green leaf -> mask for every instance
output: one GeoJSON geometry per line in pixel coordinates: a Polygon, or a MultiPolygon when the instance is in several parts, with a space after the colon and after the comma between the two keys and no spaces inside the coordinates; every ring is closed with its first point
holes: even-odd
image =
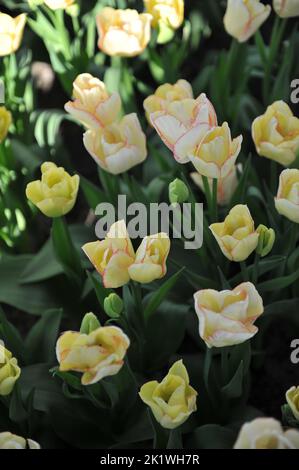
{"type": "Polygon", "coordinates": [[[81,264],[80,256],[77,250],[74,245],[70,235],[69,229],[65,221],[62,217],[58,217],[53,219],[52,232],[51,230],[52,241],[56,258],[63,268],[65,273],[73,282],[79,286],[81,286],[81,282],[83,277],[83,272],[81,264]]]}
{"type": "Polygon", "coordinates": [[[30,283],[39,282],[45,280],[63,273],[63,269],[60,263],[56,259],[54,255],[52,241],[50,238],[43,246],[37,254],[33,257],[32,262],[27,265],[21,276],[22,284],[26,284],[30,283]]]}
{"type": "Polygon", "coordinates": [[[32,148],[15,139],[12,139],[11,142],[12,150],[15,157],[23,166],[31,172],[32,172],[38,167],[39,167],[42,162],[41,158],[36,154],[32,148]]]}
{"type": "Polygon", "coordinates": [[[96,186],[85,178],[81,176],[80,177],[80,186],[83,191],[86,200],[89,206],[94,210],[95,210],[99,203],[106,202],[107,198],[105,194],[96,186]]]}
{"type": "Polygon", "coordinates": [[[241,361],[238,368],[236,372],[229,383],[223,387],[222,388],[221,390],[224,396],[228,398],[238,398],[242,395],[243,385],[244,364],[243,361],[241,361]]]}
{"type": "Polygon", "coordinates": [[[25,350],[23,341],[18,331],[7,319],[1,307],[0,308],[0,337],[4,342],[6,347],[12,352],[14,356],[18,358],[18,360],[24,362],[25,358],[25,350]]]}
{"type": "Polygon", "coordinates": [[[207,424],[196,429],[188,440],[186,444],[186,448],[201,449],[230,449],[233,447],[236,437],[235,433],[228,428],[224,427],[214,424],[207,424]]]}
{"type": "Polygon", "coordinates": [[[44,284],[39,283],[27,285],[22,285],[22,274],[27,265],[33,260],[33,256],[29,255],[19,255],[17,256],[6,256],[0,260],[0,302],[2,302],[12,306],[22,311],[39,315],[47,309],[56,308],[60,306],[57,297],[53,296],[50,288],[44,284]]]}
{"type": "Polygon", "coordinates": [[[166,281],[162,285],[157,291],[151,294],[150,299],[147,304],[144,312],[144,316],[147,321],[151,316],[157,309],[166,297],[168,293],[175,285],[183,272],[185,268],[184,267],[172,276],[166,281]]]}
{"type": "Polygon", "coordinates": [[[104,311],[104,301],[107,296],[114,291],[111,290],[113,289],[108,289],[103,286],[101,277],[100,277],[98,273],[92,273],[88,271],[87,270],[87,275],[91,282],[95,291],[98,301],[104,311]]]}
{"type": "Polygon", "coordinates": [[[293,284],[299,277],[299,269],[296,270],[296,271],[289,275],[266,281],[262,283],[258,284],[257,288],[259,292],[269,292],[283,289],[293,284]]]}
{"type": "Polygon", "coordinates": [[[40,319],[31,329],[26,339],[25,344],[29,362],[35,363],[38,362],[53,363],[55,360],[55,347],[58,337],[60,325],[63,311],[61,310],[50,310],[44,313],[40,319]]]}
{"type": "Polygon", "coordinates": [[[9,416],[12,421],[17,422],[21,422],[27,419],[28,418],[28,414],[24,406],[22,399],[20,386],[18,382],[19,381],[17,381],[14,387],[11,398],[10,402],[9,411],[9,416]]]}

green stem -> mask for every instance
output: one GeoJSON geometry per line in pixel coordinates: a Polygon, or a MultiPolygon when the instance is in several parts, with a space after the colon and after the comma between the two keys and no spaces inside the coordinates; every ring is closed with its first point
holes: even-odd
{"type": "Polygon", "coordinates": [[[249,278],[248,273],[247,266],[245,262],[246,261],[242,261],[241,263],[240,261],[240,265],[242,276],[244,281],[247,282],[249,278]]]}
{"type": "Polygon", "coordinates": [[[209,216],[210,221],[213,221],[212,199],[212,196],[208,179],[206,176],[202,176],[203,185],[204,187],[204,191],[206,198],[208,208],[209,216]]]}
{"type": "Polygon", "coordinates": [[[258,282],[259,274],[259,266],[260,256],[256,251],[255,255],[253,268],[252,279],[252,283],[255,284],[258,282]]]}
{"type": "Polygon", "coordinates": [[[227,385],[227,384],[229,381],[229,350],[227,347],[223,347],[222,349],[221,347],[221,365],[222,377],[223,385],[227,385]]]}
{"type": "Polygon", "coordinates": [[[218,192],[218,179],[214,178],[213,180],[212,193],[212,200],[213,222],[216,222],[218,219],[218,202],[217,198],[218,192]]]}

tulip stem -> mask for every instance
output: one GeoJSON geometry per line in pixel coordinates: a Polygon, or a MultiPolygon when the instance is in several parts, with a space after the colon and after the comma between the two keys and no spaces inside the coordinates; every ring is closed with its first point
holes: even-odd
{"type": "Polygon", "coordinates": [[[229,381],[229,352],[228,348],[224,347],[222,348],[221,349],[221,364],[222,378],[223,384],[225,387],[229,381]]]}
{"type": "Polygon", "coordinates": [[[253,267],[252,282],[254,284],[256,284],[258,280],[259,276],[259,264],[260,256],[256,251],[255,255],[253,267]]]}
{"type": "Polygon", "coordinates": [[[212,197],[209,182],[207,177],[206,176],[202,176],[203,185],[204,187],[204,191],[206,198],[208,208],[209,216],[211,223],[213,220],[212,199],[212,197]]]}
{"type": "Polygon", "coordinates": [[[218,192],[218,179],[214,178],[213,180],[212,195],[212,206],[213,222],[217,222],[218,216],[217,196],[218,192]]]}
{"type": "Polygon", "coordinates": [[[240,261],[240,266],[243,279],[245,282],[248,281],[249,278],[248,273],[247,266],[245,262],[246,261],[242,261],[241,263],[240,261]]]}

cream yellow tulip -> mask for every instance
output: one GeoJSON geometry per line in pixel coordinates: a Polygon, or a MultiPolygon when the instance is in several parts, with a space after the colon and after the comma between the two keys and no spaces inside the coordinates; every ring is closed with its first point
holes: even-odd
{"type": "Polygon", "coordinates": [[[153,18],[152,23],[152,27],[157,27],[159,24],[161,22],[173,29],[179,28],[182,24],[184,20],[184,0],[144,0],[144,3],[147,13],[151,14],[153,18]]]}
{"type": "Polygon", "coordinates": [[[275,11],[280,17],[285,18],[294,17],[299,16],[299,1],[297,0],[273,0],[273,7],[275,11]]]}
{"type": "Polygon", "coordinates": [[[296,420],[297,419],[299,422],[299,387],[297,386],[298,387],[292,386],[286,393],[286,399],[289,406],[296,420]]]}
{"type": "Polygon", "coordinates": [[[216,291],[211,289],[201,290],[194,294],[195,310],[199,320],[199,332],[201,337],[209,348],[214,347],[224,347],[239,344],[251,338],[258,332],[258,328],[254,324],[255,321],[264,311],[262,299],[253,284],[249,282],[245,282],[231,290],[216,291]]]}
{"type": "Polygon", "coordinates": [[[125,221],[121,220],[112,225],[105,239],[105,240],[93,242],[85,244],[82,248],[85,253],[91,262],[102,277],[104,286],[107,288],[116,288],[121,287],[128,283],[130,279],[128,268],[134,263],[135,257],[135,253],[124,222],[125,221]]]}
{"type": "Polygon", "coordinates": [[[9,432],[3,432],[1,433],[0,434],[0,450],[3,449],[9,450],[9,449],[13,450],[22,449],[20,450],[27,449],[40,449],[40,445],[36,442],[30,439],[24,439],[24,438],[9,432]]]}
{"type": "Polygon", "coordinates": [[[230,211],[224,222],[220,223],[215,223],[210,226],[210,228],[223,254],[231,261],[240,262],[246,260],[256,248],[258,244],[259,235],[255,229],[253,220],[247,205],[236,205],[230,211]]]}
{"type": "Polygon", "coordinates": [[[167,83],[162,85],[157,88],[154,94],[149,96],[144,100],[143,105],[149,122],[151,122],[151,114],[157,112],[162,111],[166,111],[169,104],[176,101],[180,101],[184,99],[193,99],[193,93],[192,88],[189,82],[183,79],[179,79],[174,85],[167,83]]]}
{"type": "Polygon", "coordinates": [[[12,117],[10,112],[3,106],[1,106],[0,109],[0,144],[3,142],[7,135],[9,130],[9,128],[12,122],[12,117]]]}
{"type": "Polygon", "coordinates": [[[277,101],[268,107],[264,115],[257,117],[252,124],[252,134],[256,149],[259,155],[275,161],[285,166],[292,164],[296,158],[299,147],[299,119],[293,115],[292,111],[286,103],[282,101],[277,101]]]}
{"type": "Polygon", "coordinates": [[[90,385],[98,382],[105,377],[117,374],[123,365],[126,352],[130,344],[129,338],[123,332],[120,328],[113,326],[105,326],[97,329],[88,334],[83,334],[78,332],[68,331],[62,334],[58,340],[56,348],[57,359],[60,365],[59,370],[63,372],[74,371],[83,373],[81,380],[82,385],[90,385]]]}
{"type": "Polygon", "coordinates": [[[13,357],[11,352],[9,351],[0,343],[0,396],[4,396],[9,395],[12,391],[14,387],[16,382],[19,378],[21,373],[21,369],[18,365],[17,359],[13,357]]]}
{"type": "Polygon", "coordinates": [[[73,96],[74,100],[66,103],[65,110],[86,127],[88,128],[97,129],[112,124],[117,120],[121,107],[121,100],[118,93],[109,94],[104,83],[102,81],[88,73],[83,73],[77,77],[73,84],[73,96]]]}
{"type": "Polygon", "coordinates": [[[284,431],[280,423],[276,420],[272,418],[255,418],[257,419],[243,425],[240,431],[236,442],[233,449],[299,449],[299,431],[291,429],[284,431]]]}
{"type": "Polygon", "coordinates": [[[278,213],[286,217],[293,222],[299,223],[299,169],[286,169],[281,173],[280,178],[279,186],[277,195],[275,199],[275,206],[278,213]]]}
{"type": "Polygon", "coordinates": [[[23,36],[24,29],[26,21],[26,14],[21,14],[14,18],[7,14],[0,13],[0,56],[4,56],[9,55],[15,52],[19,49],[23,36]]]}
{"type": "Polygon", "coordinates": [[[140,283],[149,283],[157,279],[159,279],[165,276],[167,270],[166,266],[166,262],[170,249],[170,240],[166,233],[158,233],[160,234],[151,235],[144,238],[136,253],[134,263],[129,266],[128,271],[131,279],[140,283]]]}
{"type": "Polygon", "coordinates": [[[141,388],[139,394],[143,402],[149,406],[155,418],[161,426],[167,429],[173,429],[183,424],[197,408],[196,402],[197,398],[197,393],[195,389],[190,386],[188,373],[184,365],[182,359],[173,364],[168,373],[161,383],[154,381],[145,383],[141,388]]]}
{"type": "Polygon", "coordinates": [[[150,121],[164,143],[173,153],[176,160],[180,163],[188,163],[190,150],[195,139],[199,136],[204,137],[211,128],[217,126],[217,118],[216,113],[212,104],[208,99],[205,94],[202,94],[196,99],[187,98],[168,102],[164,110],[158,111],[150,112],[150,121]]]}
{"type": "Polygon", "coordinates": [[[84,134],[83,141],[86,149],[100,167],[109,173],[116,175],[126,172],[131,168],[141,163],[145,160],[147,155],[146,138],[142,130],[140,123],[136,114],[132,113],[123,117],[119,122],[116,122],[102,129],[94,130],[89,130],[84,134]]]}
{"type": "Polygon", "coordinates": [[[97,25],[99,36],[98,47],[105,53],[111,56],[120,56],[131,57],[136,56],[142,53],[150,41],[152,16],[146,13],[139,14],[136,10],[128,9],[116,9],[109,7],[104,7],[97,16],[97,25]]]}
{"type": "Polygon", "coordinates": [[[266,20],[270,14],[272,8],[268,5],[264,5],[260,0],[228,0],[226,12],[224,18],[224,25],[227,32],[229,34],[241,43],[246,41],[255,33],[266,20]]]}
{"type": "Polygon", "coordinates": [[[34,181],[28,184],[26,190],[26,196],[45,216],[53,218],[65,215],[72,210],[75,204],[79,187],[79,175],[70,176],[62,167],[58,167],[52,162],[46,162],[41,165],[42,179],[34,181]]]}

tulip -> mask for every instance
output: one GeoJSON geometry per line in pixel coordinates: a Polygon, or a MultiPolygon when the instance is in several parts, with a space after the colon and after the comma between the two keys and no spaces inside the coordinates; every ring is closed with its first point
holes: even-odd
{"type": "Polygon", "coordinates": [[[299,432],[293,429],[285,431],[285,433],[280,423],[276,420],[272,418],[255,418],[257,419],[243,425],[240,431],[236,442],[233,449],[299,449],[299,432]]]}
{"type": "Polygon", "coordinates": [[[160,425],[167,429],[172,429],[176,428],[185,422],[189,417],[197,408],[196,402],[197,398],[197,393],[195,389],[190,386],[188,373],[184,365],[182,359],[173,364],[168,373],[161,383],[154,381],[146,382],[141,388],[139,394],[143,402],[149,406],[155,418],[160,425]]]}
{"type": "Polygon", "coordinates": [[[49,7],[49,8],[53,10],[62,9],[66,9],[73,5],[75,1],[76,0],[44,0],[45,5],[49,7]]]}
{"type": "Polygon", "coordinates": [[[140,14],[135,10],[129,9],[116,9],[109,7],[104,7],[97,16],[97,24],[99,35],[99,39],[98,46],[103,52],[111,56],[119,56],[132,57],[142,53],[150,41],[152,16],[146,13],[140,14]]]}
{"type": "Polygon", "coordinates": [[[80,333],[89,334],[93,331],[97,329],[101,326],[99,321],[97,317],[91,312],[90,312],[86,314],[85,315],[81,323],[80,332],[80,333]]]}
{"type": "Polygon", "coordinates": [[[4,56],[9,55],[15,52],[19,49],[23,37],[23,33],[26,21],[26,14],[21,14],[14,18],[8,15],[9,14],[0,13],[0,56],[4,56]]]}
{"type": "Polygon", "coordinates": [[[286,393],[286,399],[289,406],[295,418],[295,419],[299,421],[299,387],[292,386],[286,393]]]}
{"type": "Polygon", "coordinates": [[[36,442],[30,439],[24,439],[24,438],[17,435],[15,435],[9,432],[1,432],[0,435],[0,449],[7,449],[5,450],[11,449],[15,450],[20,449],[40,449],[40,445],[36,442]]]}
{"type": "Polygon", "coordinates": [[[247,205],[236,205],[230,211],[224,222],[220,223],[215,223],[210,226],[210,228],[223,254],[231,261],[240,262],[246,260],[256,248],[258,244],[259,235],[254,228],[254,223],[247,205]]]}
{"type": "Polygon", "coordinates": [[[184,138],[177,142],[174,153],[187,155],[189,159],[193,164],[197,171],[203,176],[211,178],[225,178],[232,170],[241,149],[241,144],[243,139],[241,135],[232,140],[229,125],[225,123],[221,126],[208,129],[203,126],[197,131],[192,131],[184,138]]]}
{"type": "Polygon", "coordinates": [[[182,24],[184,20],[184,0],[144,0],[145,7],[147,12],[153,16],[152,25],[153,27],[157,27],[160,23],[164,23],[169,27],[173,29],[178,29],[182,24]]]}
{"type": "Polygon", "coordinates": [[[299,149],[299,119],[295,117],[287,104],[282,101],[277,101],[268,107],[264,115],[257,117],[254,121],[252,127],[252,134],[256,149],[259,155],[275,161],[285,166],[292,164],[296,158],[297,153],[299,149]]]}
{"type": "Polygon", "coordinates": [[[275,199],[275,206],[278,213],[286,217],[293,222],[299,223],[299,169],[287,169],[281,172],[279,183],[279,186],[277,195],[275,199]]]}
{"type": "Polygon", "coordinates": [[[121,106],[121,100],[118,93],[109,94],[104,83],[97,78],[87,73],[78,75],[73,84],[73,95],[74,101],[69,101],[65,106],[65,110],[71,114],[76,119],[82,123],[85,127],[95,129],[109,125],[115,122],[120,112],[121,106]]]}
{"type": "Polygon", "coordinates": [[[105,326],[97,329],[88,334],[82,334],[78,332],[68,331],[62,334],[58,340],[56,348],[57,359],[60,365],[58,369],[62,372],[73,371],[83,373],[81,380],[82,385],[90,385],[98,382],[105,377],[117,374],[123,365],[126,352],[130,344],[129,338],[123,332],[120,328],[113,326],[105,326]]]}
{"type": "Polygon", "coordinates": [[[195,136],[204,136],[211,127],[217,126],[217,117],[214,109],[211,103],[207,98],[205,94],[201,94],[197,99],[187,99],[177,100],[167,103],[166,109],[150,113],[150,119],[153,126],[166,146],[173,152],[176,160],[180,163],[189,163],[188,151],[190,150],[190,142],[194,142],[195,136]]]}
{"type": "Polygon", "coordinates": [[[146,142],[146,138],[143,132],[136,114],[132,113],[123,117],[120,121],[108,126],[103,129],[93,130],[89,130],[84,134],[83,141],[86,149],[100,167],[109,173],[116,175],[120,174],[141,163],[145,160],[147,155],[146,142]]]}
{"type": "Polygon", "coordinates": [[[83,250],[103,279],[103,283],[106,288],[116,288],[121,287],[128,283],[130,279],[128,268],[134,263],[135,257],[135,253],[124,222],[125,221],[121,220],[112,225],[105,239],[105,240],[88,243],[82,247],[83,250]]]}
{"type": "Polygon", "coordinates": [[[41,180],[34,181],[28,184],[26,190],[26,197],[45,215],[52,218],[59,217],[64,215],[71,211],[75,204],[79,187],[79,175],[70,176],[62,167],[58,167],[52,162],[46,162],[41,165],[42,176],[41,180]]]}
{"type": "Polygon", "coordinates": [[[143,104],[148,120],[151,121],[150,116],[152,113],[160,111],[166,111],[169,104],[175,101],[180,101],[186,99],[193,99],[193,93],[192,88],[189,82],[183,79],[179,79],[174,85],[167,83],[159,86],[153,95],[151,95],[145,99],[143,104]]]}
{"type": "Polygon", "coordinates": [[[169,184],[169,199],[171,204],[182,203],[186,202],[188,200],[189,196],[189,190],[185,183],[181,180],[177,178],[169,184]]]}
{"type": "Polygon", "coordinates": [[[117,294],[113,293],[112,292],[109,296],[104,299],[104,309],[106,314],[111,318],[119,318],[124,308],[124,303],[122,299],[117,294]]]}
{"type": "Polygon", "coordinates": [[[280,17],[285,18],[294,17],[299,16],[299,4],[298,0],[273,0],[273,7],[275,11],[280,17]]]}
{"type": "Polygon", "coordinates": [[[0,144],[3,142],[6,137],[8,133],[9,128],[12,122],[12,117],[10,112],[3,106],[1,106],[0,109],[0,144]]]}
{"type": "Polygon", "coordinates": [[[215,347],[224,347],[239,344],[251,338],[258,332],[258,328],[254,324],[255,321],[264,311],[262,299],[253,284],[248,281],[239,285],[232,290],[224,290],[219,292],[211,289],[201,290],[194,294],[195,308],[199,321],[199,333],[201,337],[205,342],[208,348],[215,347]]]}
{"type": "Polygon", "coordinates": [[[272,228],[268,228],[264,225],[260,224],[256,230],[259,235],[258,246],[257,244],[256,252],[262,257],[264,257],[270,253],[272,249],[275,242],[275,238],[276,238],[275,232],[272,228]]]}
{"type": "Polygon", "coordinates": [[[266,20],[270,14],[272,8],[268,5],[265,5],[258,0],[228,0],[226,12],[224,18],[224,25],[227,32],[229,34],[241,43],[247,41],[260,27],[266,20]]]}
{"type": "Polygon", "coordinates": [[[128,271],[131,279],[140,283],[149,283],[160,278],[164,277],[167,271],[166,262],[170,249],[170,240],[166,233],[158,233],[160,234],[151,235],[144,238],[136,253],[136,257],[134,263],[130,265],[128,271]]]}
{"type": "MultiPolygon", "coordinates": [[[[238,184],[238,175],[237,177],[238,170],[242,173],[242,164],[237,164],[239,165],[234,165],[230,171],[225,178],[219,178],[217,186],[217,201],[219,205],[223,206],[228,205],[231,199],[237,188],[238,184]]],[[[190,175],[195,184],[204,192],[204,186],[202,176],[197,172],[192,172],[190,175]]],[[[208,178],[208,182],[211,192],[213,185],[213,179],[208,178]]]]}
{"type": "MultiPolygon", "coordinates": [[[[21,369],[18,365],[17,359],[13,357],[10,351],[8,351],[0,342],[0,396],[5,396],[9,395],[12,391],[16,382],[19,378],[21,373],[21,369]]],[[[1,443],[0,446],[1,449],[1,443]]]]}

